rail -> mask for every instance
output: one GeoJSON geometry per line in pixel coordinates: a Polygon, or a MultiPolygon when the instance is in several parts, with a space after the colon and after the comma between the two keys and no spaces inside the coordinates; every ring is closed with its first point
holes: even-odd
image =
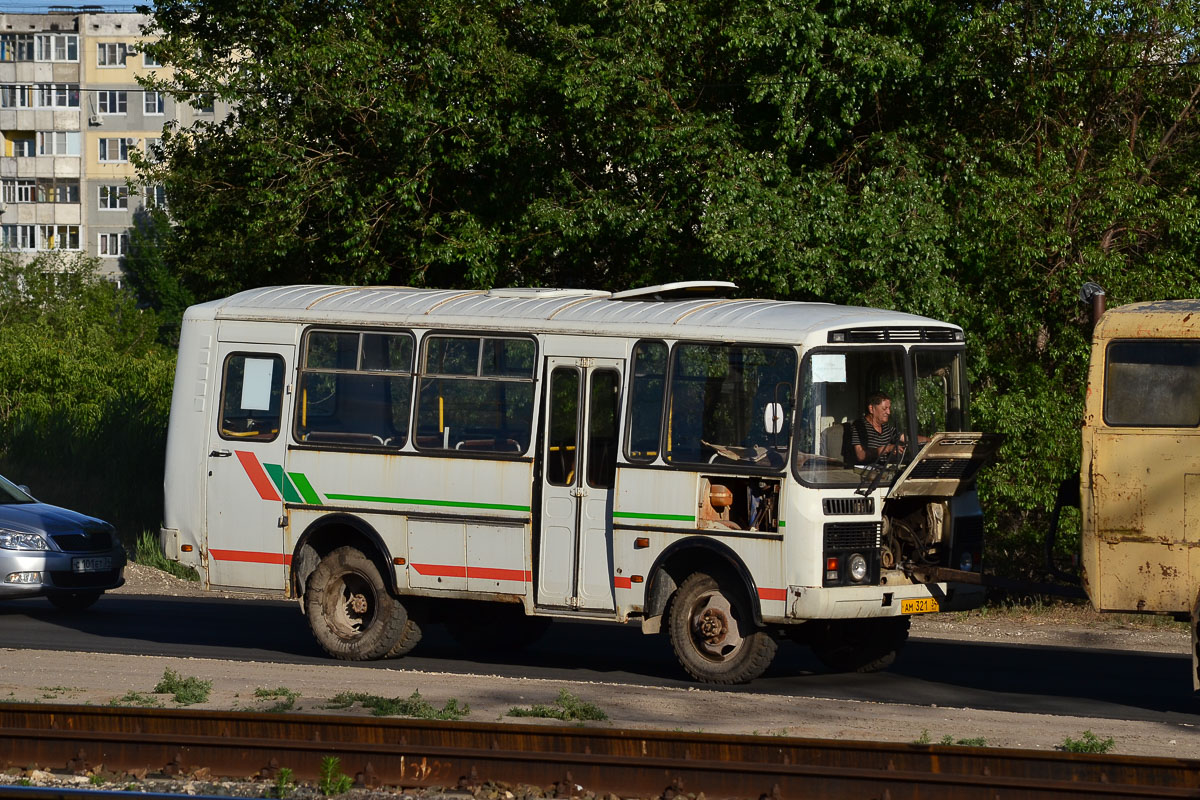
{"type": "Polygon", "coordinates": [[[542,725],[487,724],[331,715],[289,714],[50,705],[0,704],[0,758],[9,766],[85,772],[103,767],[104,771],[187,776],[205,767],[207,776],[271,781],[286,766],[297,780],[317,781],[325,758],[338,757],[341,771],[365,787],[468,788],[487,783],[544,787],[562,798],[589,791],[643,799],[699,792],[714,798],[922,799],[1099,798],[1200,798],[1200,760],[1058,753],[989,748],[720,735],[542,725]]]}

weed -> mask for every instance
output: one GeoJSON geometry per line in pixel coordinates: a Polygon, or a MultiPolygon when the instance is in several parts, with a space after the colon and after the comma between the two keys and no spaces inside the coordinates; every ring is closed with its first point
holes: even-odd
{"type": "Polygon", "coordinates": [[[374,716],[401,716],[432,720],[460,720],[470,713],[469,705],[464,704],[460,707],[456,698],[449,698],[443,708],[439,710],[420,696],[418,691],[414,691],[409,698],[389,698],[361,693],[343,692],[333,697],[326,708],[339,709],[348,708],[356,702],[369,709],[374,716]]]}
{"type": "Polygon", "coordinates": [[[28,787],[33,785],[32,780],[27,777],[22,777],[16,781],[16,785],[24,787],[28,787]]]}
{"type": "Polygon", "coordinates": [[[1105,754],[1111,751],[1115,744],[1114,739],[1110,737],[1103,740],[1099,739],[1091,730],[1085,730],[1078,740],[1066,737],[1058,749],[1066,752],[1077,753],[1105,754]]]}
{"type": "Polygon", "coordinates": [[[551,718],[566,721],[608,720],[608,715],[593,704],[584,702],[564,689],[562,689],[552,707],[540,704],[524,709],[514,707],[508,712],[508,716],[519,717],[528,717],[551,718]]]}
{"type": "Polygon", "coordinates": [[[980,737],[956,739],[950,735],[945,735],[938,743],[944,746],[968,746],[983,747],[987,746],[986,738],[980,737]]]}
{"type": "Polygon", "coordinates": [[[923,729],[920,737],[912,743],[922,745],[930,744],[932,740],[931,739],[928,729],[923,729]]]}
{"type": "Polygon", "coordinates": [[[342,794],[348,791],[353,785],[352,779],[340,771],[340,759],[330,756],[322,759],[320,771],[319,790],[326,796],[342,794]]]}
{"type": "Polygon", "coordinates": [[[108,705],[113,706],[129,706],[152,707],[159,707],[160,703],[158,699],[144,693],[134,691],[130,691],[121,697],[112,699],[108,705]]]}
{"type": "Polygon", "coordinates": [[[277,800],[282,800],[290,794],[295,787],[293,780],[293,772],[290,768],[282,767],[278,771],[274,784],[268,794],[277,800]]]}
{"type": "Polygon", "coordinates": [[[103,775],[96,773],[92,773],[88,779],[90,784],[94,786],[101,786],[107,782],[103,775]]]}
{"type": "Polygon", "coordinates": [[[277,702],[265,710],[269,712],[280,712],[292,710],[300,693],[283,687],[273,689],[259,688],[255,690],[254,697],[261,699],[275,699],[277,702]]]}
{"type": "Polygon", "coordinates": [[[153,690],[156,693],[163,693],[172,694],[175,702],[184,705],[196,704],[207,701],[211,692],[212,682],[193,677],[184,678],[169,668],[164,671],[163,677],[153,690]]]}
{"type": "Polygon", "coordinates": [[[190,581],[198,581],[199,577],[194,569],[174,561],[168,560],[163,554],[160,547],[157,534],[151,531],[144,531],[139,537],[136,543],[133,559],[135,563],[155,568],[182,579],[190,581]]]}

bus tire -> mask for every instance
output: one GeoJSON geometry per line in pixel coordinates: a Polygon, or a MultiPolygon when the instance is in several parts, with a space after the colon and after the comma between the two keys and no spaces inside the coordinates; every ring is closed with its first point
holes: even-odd
{"type": "Polygon", "coordinates": [[[817,623],[806,623],[805,627],[813,625],[815,630],[810,631],[808,642],[817,658],[832,671],[867,673],[880,671],[889,667],[908,638],[911,617],[898,616],[881,618],[845,620],[830,620],[817,623]]]}
{"type": "Polygon", "coordinates": [[[310,577],[305,595],[306,612],[314,635],[321,647],[332,657],[345,660],[371,660],[385,657],[412,639],[405,632],[411,621],[404,606],[391,593],[374,562],[357,548],[346,546],[334,550],[322,559],[310,577]]]}
{"type": "Polygon", "coordinates": [[[667,611],[668,633],[673,650],[684,669],[698,681],[719,684],[741,684],[757,678],[769,667],[776,653],[777,642],[769,633],[755,626],[751,613],[741,595],[708,574],[697,572],[687,577],[672,597],[667,611]]]}

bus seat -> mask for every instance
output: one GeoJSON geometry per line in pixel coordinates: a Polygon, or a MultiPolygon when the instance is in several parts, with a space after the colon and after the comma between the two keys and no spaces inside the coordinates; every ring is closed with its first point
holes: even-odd
{"type": "Polygon", "coordinates": [[[843,445],[845,430],[845,424],[840,422],[834,422],[821,433],[821,449],[820,454],[830,458],[841,458],[843,453],[843,445]]]}

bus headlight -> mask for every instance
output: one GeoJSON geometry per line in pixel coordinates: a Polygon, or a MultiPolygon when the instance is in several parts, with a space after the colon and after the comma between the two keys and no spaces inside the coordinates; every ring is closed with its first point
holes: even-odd
{"type": "Polygon", "coordinates": [[[856,583],[861,582],[867,577],[868,567],[867,561],[863,555],[854,552],[849,558],[847,563],[849,576],[850,580],[856,583]]]}

